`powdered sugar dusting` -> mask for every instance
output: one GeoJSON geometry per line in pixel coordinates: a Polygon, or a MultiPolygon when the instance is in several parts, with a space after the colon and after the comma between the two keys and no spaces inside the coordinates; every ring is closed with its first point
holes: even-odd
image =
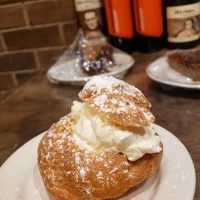
{"type": "Polygon", "coordinates": [[[110,77],[102,76],[97,76],[91,79],[91,80],[87,82],[83,89],[84,90],[86,90],[90,88],[95,86],[97,89],[98,90],[103,89],[101,88],[105,88],[109,90],[110,91],[114,90],[113,89],[113,87],[112,89],[113,85],[117,85],[121,83],[124,83],[118,79],[113,78],[115,77],[108,76],[110,77]]]}
{"type": "MultiPolygon", "coordinates": [[[[131,181],[135,175],[131,168],[131,162],[129,162],[126,156],[111,149],[99,149],[95,151],[88,151],[85,149],[81,148],[73,136],[75,135],[73,128],[76,122],[76,118],[72,118],[73,111],[71,114],[62,118],[49,129],[40,144],[38,153],[39,155],[39,166],[45,183],[49,191],[57,190],[60,183],[65,186],[65,192],[74,194],[74,191],[78,191],[75,199],[79,199],[79,197],[83,197],[86,199],[93,199],[93,195],[98,193],[104,188],[109,193],[109,187],[112,187],[112,195],[118,192],[118,188],[122,185],[125,185],[131,181]]],[[[150,104],[140,90],[120,80],[110,77],[99,76],[90,80],[85,86],[79,95],[87,106],[97,108],[106,113],[110,113],[122,115],[123,113],[127,114],[133,118],[137,116],[141,116],[141,120],[148,120],[152,118],[151,114],[148,110],[150,104]],[[86,100],[92,96],[94,101],[88,102],[86,100]]],[[[121,116],[120,120],[128,120],[122,117],[121,116]]]]}
{"type": "Polygon", "coordinates": [[[76,153],[75,154],[75,161],[77,165],[79,165],[81,161],[80,157],[80,153],[78,152],[76,153]]]}
{"type": "MultiPolygon", "coordinates": [[[[143,125],[141,124],[146,123],[152,122],[154,121],[154,117],[150,111],[146,108],[138,105],[134,102],[132,101],[130,101],[122,97],[118,97],[110,95],[102,94],[103,95],[93,97],[93,99],[89,101],[88,106],[96,108],[95,107],[99,110],[105,113],[117,115],[121,116],[120,115],[124,113],[125,113],[127,117],[123,119],[127,122],[128,122],[129,118],[133,121],[135,120],[136,122],[136,119],[139,125],[140,123],[142,127],[143,125]]],[[[133,125],[136,123],[132,123],[133,125]]]]}
{"type": "Polygon", "coordinates": [[[108,94],[112,93],[113,94],[122,94],[127,95],[132,98],[135,102],[135,103],[142,104],[148,107],[152,106],[151,105],[150,103],[145,97],[141,91],[132,85],[129,84],[121,80],[115,78],[111,76],[97,76],[89,80],[79,94],[79,96],[83,101],[86,97],[87,100],[88,96],[86,95],[85,97],[85,93],[87,93],[87,91],[90,91],[90,95],[94,96],[107,93],[108,94]]]}
{"type": "Polygon", "coordinates": [[[118,157],[120,158],[117,163],[113,160],[113,156],[119,156],[115,153],[110,151],[105,151],[97,153],[93,152],[93,153],[85,151],[79,148],[73,139],[71,131],[71,127],[74,123],[70,116],[68,115],[52,126],[47,132],[41,143],[43,147],[40,151],[41,158],[39,162],[42,167],[47,165],[50,166],[43,171],[46,179],[51,181],[51,183],[55,184],[60,181],[64,181],[71,182],[72,179],[74,183],[76,183],[74,187],[80,188],[84,195],[86,194],[90,196],[97,190],[99,190],[98,187],[107,187],[102,185],[103,184],[107,184],[107,181],[113,183],[111,184],[116,185],[118,179],[115,173],[120,172],[124,177],[124,181],[131,177],[127,174],[130,173],[129,168],[130,164],[127,160],[126,156],[118,157]],[[98,186],[90,185],[91,177],[95,177],[96,183],[97,185],[101,183],[102,184],[98,186]],[[58,157],[60,157],[58,163],[57,161],[58,157]]]}
{"type": "Polygon", "coordinates": [[[119,92],[122,92],[126,94],[130,94],[134,95],[136,91],[140,93],[140,90],[135,87],[128,84],[121,80],[115,78],[111,76],[97,76],[91,79],[91,80],[87,82],[83,89],[83,90],[87,90],[93,87],[95,87],[97,89],[97,93],[102,89],[106,89],[111,92],[116,92],[112,90],[114,86],[123,86],[121,91],[119,92]]]}
{"type": "Polygon", "coordinates": [[[135,87],[121,80],[117,79],[113,77],[102,76],[93,78],[87,82],[83,89],[79,94],[80,98],[90,107],[95,109],[105,115],[104,117],[108,117],[109,120],[114,120],[113,122],[121,125],[130,126],[147,126],[154,122],[154,117],[149,110],[150,106],[150,103],[143,94],[142,92],[135,87]],[[122,118],[121,114],[127,115],[122,118]],[[116,116],[116,121],[114,116],[114,115],[116,116]]]}
{"type": "Polygon", "coordinates": [[[81,177],[85,177],[86,173],[87,173],[85,169],[83,167],[80,171],[80,175],[81,177]]]}
{"type": "Polygon", "coordinates": [[[94,101],[95,105],[102,106],[100,105],[105,105],[106,103],[107,98],[106,94],[103,94],[101,95],[94,99],[96,100],[94,101]]]}

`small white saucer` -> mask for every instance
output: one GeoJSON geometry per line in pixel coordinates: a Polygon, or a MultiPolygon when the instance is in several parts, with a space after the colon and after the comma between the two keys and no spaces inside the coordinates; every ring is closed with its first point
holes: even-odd
{"type": "Polygon", "coordinates": [[[200,89],[200,82],[196,82],[189,78],[177,72],[171,68],[168,62],[166,57],[161,57],[156,60],[148,66],[146,71],[149,77],[153,80],[157,82],[172,86],[180,87],[184,88],[193,89],[200,89]]]}
{"type": "MultiPolygon", "coordinates": [[[[64,60],[62,57],[62,62],[59,62],[49,69],[47,73],[47,77],[49,81],[55,84],[58,83],[66,83],[76,85],[84,85],[86,81],[87,81],[93,77],[83,73],[81,70],[77,70],[75,67],[75,59],[69,60],[64,60]]],[[[114,77],[118,78],[122,79],[128,70],[129,69],[134,65],[135,61],[133,57],[125,53],[114,53],[113,55],[114,61],[116,65],[111,68],[110,71],[111,72],[100,74],[101,75],[116,76],[114,77]]]]}

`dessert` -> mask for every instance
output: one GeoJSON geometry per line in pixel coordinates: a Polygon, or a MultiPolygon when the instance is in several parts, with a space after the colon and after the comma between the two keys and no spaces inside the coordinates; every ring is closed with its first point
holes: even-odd
{"type": "Polygon", "coordinates": [[[170,65],[173,69],[186,76],[194,80],[195,81],[200,81],[200,49],[195,49],[197,50],[176,51],[168,54],[167,58],[170,65]]]}
{"type": "Polygon", "coordinates": [[[62,118],[47,131],[40,143],[38,149],[38,164],[42,178],[48,192],[57,200],[89,200],[112,199],[121,196],[130,188],[132,188],[156,173],[159,168],[162,156],[162,144],[159,136],[155,131],[153,123],[155,118],[149,110],[151,105],[141,91],[125,82],[111,77],[106,77],[98,76],[93,78],[87,83],[79,94],[79,96],[82,102],[75,101],[71,109],[71,113],[62,118]]]}
{"type": "Polygon", "coordinates": [[[113,66],[113,51],[111,46],[107,44],[103,45],[99,45],[83,47],[81,48],[79,58],[79,64],[83,72],[89,75],[95,75],[107,72],[109,72],[109,68],[113,66]]]}
{"type": "Polygon", "coordinates": [[[109,44],[104,41],[99,40],[99,42],[96,38],[95,42],[91,40],[82,39],[79,40],[84,40],[79,43],[79,45],[77,53],[76,66],[81,69],[83,73],[90,75],[95,75],[107,72],[109,72],[112,67],[114,66],[113,55],[113,48],[109,44]],[[98,41],[98,43],[96,44],[94,43],[98,41]]]}

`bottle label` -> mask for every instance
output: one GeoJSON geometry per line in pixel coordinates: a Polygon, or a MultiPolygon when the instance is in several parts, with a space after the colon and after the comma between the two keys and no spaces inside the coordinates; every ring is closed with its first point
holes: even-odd
{"type": "Polygon", "coordinates": [[[90,10],[93,9],[97,9],[102,7],[102,2],[99,0],[75,0],[75,4],[76,10],[77,12],[82,11],[90,10]]]}
{"type": "Polygon", "coordinates": [[[167,19],[167,23],[168,41],[171,42],[176,43],[189,42],[197,40],[200,38],[200,22],[199,24],[200,16],[200,6],[199,2],[197,3],[190,4],[188,5],[167,7],[166,11],[167,19]]]}
{"type": "Polygon", "coordinates": [[[108,30],[109,34],[113,36],[125,38],[130,39],[128,38],[132,39],[134,37],[133,20],[133,19],[131,7],[131,1],[129,0],[104,0],[105,7],[106,11],[107,22],[108,26],[108,30]]]}
{"type": "Polygon", "coordinates": [[[96,41],[96,39],[100,39],[101,41],[105,41],[105,38],[102,32],[103,32],[103,28],[102,11],[102,4],[101,0],[75,0],[75,5],[78,17],[80,27],[82,28],[84,35],[86,38],[92,41],[96,41]]]}
{"type": "Polygon", "coordinates": [[[163,34],[163,25],[162,6],[162,0],[153,0],[149,1],[145,0],[134,0],[134,10],[135,18],[136,32],[137,32],[142,35],[146,36],[159,37],[163,34]]]}

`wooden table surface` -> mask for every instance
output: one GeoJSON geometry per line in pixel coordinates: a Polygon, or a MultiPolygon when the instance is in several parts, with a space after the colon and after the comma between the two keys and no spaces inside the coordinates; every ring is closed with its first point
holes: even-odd
{"type": "MultiPolygon", "coordinates": [[[[73,101],[78,99],[78,93],[82,87],[78,87],[66,85],[51,85],[46,78],[45,73],[41,73],[14,91],[7,97],[2,100],[0,104],[0,165],[18,148],[26,142],[37,135],[48,129],[52,123],[56,122],[61,117],[65,115],[69,112],[73,101]]],[[[145,94],[152,104],[152,111],[156,118],[156,123],[165,128],[178,137],[181,142],[186,146],[193,160],[195,166],[197,185],[196,184],[195,200],[200,200],[200,91],[191,90],[187,90],[163,86],[155,83],[149,78],[145,72],[147,65],[165,52],[163,51],[151,54],[143,54],[135,53],[132,55],[136,58],[136,63],[126,76],[125,81],[138,87],[145,94]]]]}

